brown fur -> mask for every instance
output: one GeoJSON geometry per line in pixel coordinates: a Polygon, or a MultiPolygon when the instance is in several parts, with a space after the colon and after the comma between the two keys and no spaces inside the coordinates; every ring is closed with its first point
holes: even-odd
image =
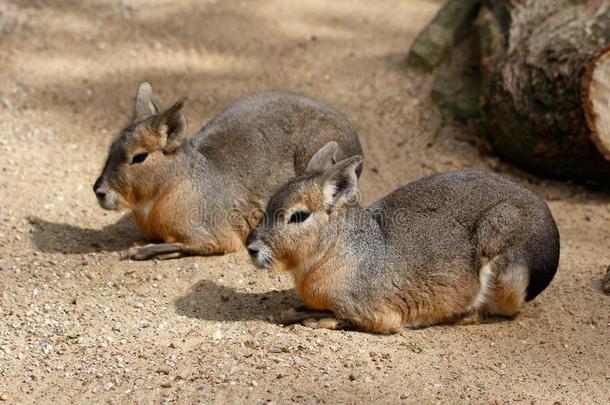
{"type": "MultiPolygon", "coordinates": [[[[355,171],[361,161],[357,156],[339,162],[316,176],[299,178],[286,184],[271,199],[263,220],[248,238],[248,250],[258,265],[284,268],[293,273],[296,289],[308,308],[319,311],[332,311],[338,319],[347,321],[362,330],[383,333],[395,332],[405,327],[418,327],[450,322],[468,324],[482,322],[487,315],[514,316],[529,295],[529,299],[547,285],[556,270],[559,251],[557,228],[545,204],[530,192],[496,175],[465,171],[432,176],[410,184],[385,197],[366,209],[358,206],[355,171]],[[530,290],[532,279],[537,284],[530,290]]],[[[324,323],[316,320],[315,327],[324,327],[324,323]]]]}
{"type": "Polygon", "coordinates": [[[145,200],[139,200],[131,206],[136,208],[133,210],[134,218],[138,226],[150,237],[157,240],[162,240],[168,243],[171,243],[177,240],[177,235],[174,234],[175,222],[181,220],[175,216],[177,205],[176,200],[179,196],[182,187],[178,184],[169,188],[158,194],[149,202],[150,206],[138,208],[145,200]]]}
{"type": "MultiPolygon", "coordinates": [[[[133,122],[120,133],[111,145],[104,169],[93,188],[102,207],[109,210],[131,209],[137,224],[149,237],[162,242],[158,248],[149,245],[141,249],[130,249],[128,257],[143,260],[157,255],[164,256],[223,254],[237,250],[262,215],[262,208],[274,190],[290,178],[304,174],[307,163],[320,148],[327,148],[319,156],[334,155],[350,156],[362,152],[357,135],[347,120],[337,111],[323,103],[294,94],[281,92],[258,93],[238,101],[213,118],[191,139],[186,139],[185,99],[179,100],[164,111],[159,111],[149,83],[143,83],[137,92],[133,122]]],[[[311,168],[323,167],[315,164],[311,168]]]]}
{"type": "Polygon", "coordinates": [[[499,287],[496,291],[496,305],[508,316],[516,314],[519,308],[523,301],[521,297],[519,292],[512,288],[504,287],[499,287]]]}
{"type": "Polygon", "coordinates": [[[300,274],[293,273],[297,290],[301,296],[306,306],[312,309],[322,311],[327,310],[331,311],[335,309],[332,302],[332,292],[341,284],[343,273],[346,269],[336,265],[331,269],[326,268],[326,263],[330,257],[329,252],[321,259],[310,268],[299,270],[300,274]]]}

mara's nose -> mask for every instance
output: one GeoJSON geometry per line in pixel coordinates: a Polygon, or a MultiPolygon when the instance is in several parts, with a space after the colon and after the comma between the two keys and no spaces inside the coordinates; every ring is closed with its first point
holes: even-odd
{"type": "Polygon", "coordinates": [[[102,199],[104,199],[106,195],[106,192],[103,190],[102,185],[102,179],[100,178],[98,178],[95,183],[93,187],[93,190],[97,197],[97,198],[102,199]]]}
{"type": "Polygon", "coordinates": [[[259,250],[255,245],[256,235],[255,236],[256,229],[253,229],[248,236],[245,242],[246,248],[250,256],[254,257],[258,254],[259,250]]]}
{"type": "Polygon", "coordinates": [[[95,193],[97,198],[101,200],[103,200],[106,196],[106,192],[100,190],[96,190],[95,193]]]}
{"type": "Polygon", "coordinates": [[[259,249],[252,244],[249,244],[246,249],[251,257],[256,258],[259,252],[259,249]]]}

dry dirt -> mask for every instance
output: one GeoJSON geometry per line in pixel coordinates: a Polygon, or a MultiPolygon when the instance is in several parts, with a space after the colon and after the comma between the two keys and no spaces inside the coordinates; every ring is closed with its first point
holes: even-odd
{"type": "Polygon", "coordinates": [[[277,402],[371,403],[468,402],[608,403],[610,399],[610,298],[601,293],[601,279],[610,260],[610,197],[580,187],[535,179],[504,164],[487,154],[467,128],[445,122],[426,97],[427,79],[407,74],[403,62],[410,43],[439,7],[439,0],[337,1],[183,1],[174,6],[170,0],[0,1],[0,399],[12,403],[91,402],[277,402]],[[442,326],[410,331],[406,336],[382,336],[355,332],[314,330],[299,326],[284,329],[267,321],[269,315],[298,302],[287,275],[254,269],[243,252],[217,257],[194,257],[168,261],[131,262],[120,260],[121,252],[142,238],[128,217],[100,210],[91,189],[112,138],[129,117],[138,82],[149,79],[165,104],[188,93],[191,134],[230,101],[259,89],[288,89],[327,101],[345,113],[359,128],[367,159],[360,187],[370,202],[398,186],[423,175],[459,168],[474,167],[503,173],[545,197],[557,219],[562,239],[561,267],[550,287],[515,319],[476,326],[442,326]]]}

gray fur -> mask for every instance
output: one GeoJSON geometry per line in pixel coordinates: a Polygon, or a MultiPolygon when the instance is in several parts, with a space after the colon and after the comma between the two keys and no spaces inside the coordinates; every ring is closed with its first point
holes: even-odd
{"type": "Polygon", "coordinates": [[[103,207],[107,209],[119,209],[117,185],[127,177],[120,170],[140,170],[134,166],[130,168],[126,151],[137,142],[138,133],[145,128],[162,133],[161,128],[167,131],[167,139],[161,139],[163,154],[157,153],[158,170],[141,180],[157,191],[178,184],[183,186],[179,202],[174,203],[169,214],[183,219],[172,225],[171,232],[182,247],[183,254],[205,254],[222,253],[233,249],[222,247],[224,240],[242,239],[257,222],[269,198],[276,189],[291,178],[304,174],[308,162],[316,152],[330,142],[336,144],[336,155],[339,159],[362,153],[357,134],[345,117],[332,107],[306,97],[286,92],[262,92],[240,99],[213,118],[190,139],[185,140],[186,122],[183,115],[181,100],[162,113],[150,115],[156,111],[151,88],[147,83],[140,86],[135,107],[137,120],[124,129],[111,146],[105,167],[94,188],[103,207]]]}
{"type": "Polygon", "coordinates": [[[238,101],[207,123],[184,147],[185,159],[184,164],[196,169],[185,171],[196,186],[198,201],[211,225],[227,220],[226,213],[231,209],[235,215],[256,215],[263,210],[270,196],[287,180],[303,174],[311,157],[328,142],[335,140],[340,146],[336,156],[340,159],[362,153],[357,135],[347,120],[333,108],[317,101],[286,92],[266,92],[252,95],[238,101]]]}
{"type": "MultiPolygon", "coordinates": [[[[318,257],[325,257],[323,272],[331,272],[336,268],[347,267],[341,282],[331,290],[332,309],[339,318],[347,319],[358,325],[367,324],[381,306],[394,308],[406,321],[416,313],[433,312],[430,296],[437,302],[445,297],[455,297],[456,306],[446,311],[446,321],[465,314],[480,288],[479,273],[483,265],[489,263],[495,280],[500,288],[509,268],[515,277],[523,276],[527,281],[521,296],[530,301],[547,286],[556,272],[559,256],[559,233],[548,207],[532,192],[500,176],[491,173],[471,171],[456,171],[423,178],[400,188],[365,209],[357,204],[337,206],[332,202],[326,214],[321,210],[312,212],[311,217],[325,226],[316,228],[314,223],[304,223],[298,237],[302,241],[307,241],[318,249],[318,257]]],[[[291,242],[277,236],[298,230],[294,225],[284,225],[282,218],[276,219],[273,213],[287,210],[304,192],[311,193],[311,187],[325,188],[327,178],[342,178],[344,187],[349,188],[355,181],[353,162],[344,161],[318,177],[311,176],[293,180],[280,189],[271,199],[263,222],[257,226],[249,240],[259,249],[265,245],[278,250],[285,249],[291,242]]]]}
{"type": "MultiPolygon", "coordinates": [[[[452,272],[470,273],[475,281],[484,258],[491,259],[498,256],[503,258],[502,268],[512,261],[524,265],[530,272],[530,283],[545,284],[527,298],[532,299],[550,282],[556,270],[559,256],[559,235],[554,221],[546,205],[533,193],[499,176],[488,173],[462,171],[427,177],[397,190],[365,209],[354,207],[349,210],[348,221],[338,221],[335,225],[349,247],[347,255],[356,260],[352,284],[345,284],[338,295],[342,312],[351,313],[370,306],[382,296],[401,293],[410,288],[409,283],[415,279],[426,284],[444,284],[452,272]],[[355,290],[362,294],[357,303],[350,298],[355,290]]],[[[442,287],[452,289],[450,284],[442,287]]],[[[328,232],[337,232],[329,228],[328,232]]],[[[407,303],[410,297],[404,297],[407,303]]]]}

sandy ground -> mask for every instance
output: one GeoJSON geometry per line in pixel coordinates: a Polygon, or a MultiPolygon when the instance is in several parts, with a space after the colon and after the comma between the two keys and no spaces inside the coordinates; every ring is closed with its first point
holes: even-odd
{"type": "Polygon", "coordinates": [[[404,59],[410,43],[439,7],[440,0],[334,1],[182,1],[173,6],[169,0],[0,1],[0,398],[8,403],[93,402],[277,402],[382,402],[471,402],[608,403],[610,399],[610,298],[600,292],[601,275],[610,261],[610,197],[580,187],[535,179],[495,160],[467,129],[444,121],[426,97],[427,80],[404,72],[404,59]],[[267,321],[267,316],[298,302],[288,276],[255,269],[243,252],[217,257],[195,257],[169,261],[132,262],[119,260],[123,251],[142,238],[128,217],[100,210],[91,189],[112,138],[129,117],[138,82],[149,79],[165,104],[188,93],[191,134],[230,101],[259,89],[289,89],[327,101],[345,113],[359,128],[367,159],[361,186],[367,201],[373,201],[398,186],[423,175],[459,168],[474,167],[503,173],[545,197],[557,219],[562,239],[561,267],[550,287],[514,320],[474,326],[441,326],[412,331],[405,336],[381,336],[355,332],[314,330],[301,326],[283,328],[267,321]]]}

